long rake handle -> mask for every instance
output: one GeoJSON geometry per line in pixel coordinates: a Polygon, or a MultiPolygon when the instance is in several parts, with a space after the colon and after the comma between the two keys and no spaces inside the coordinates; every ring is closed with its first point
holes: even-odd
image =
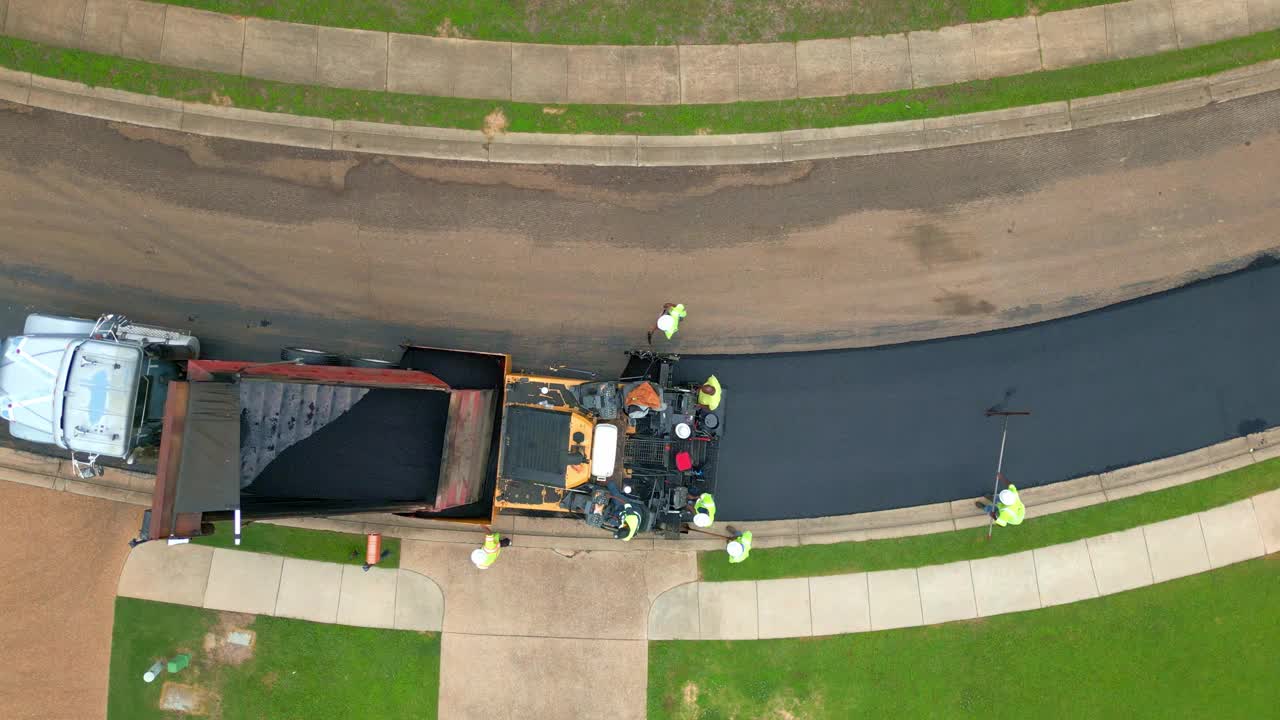
{"type": "MultiPolygon", "coordinates": [[[[991,504],[995,506],[999,483],[1002,472],[1003,457],[1007,438],[1008,415],[1005,415],[1003,419],[1002,436],[995,479],[991,499],[991,504]]],[[[987,534],[988,540],[992,536],[995,517],[990,515],[987,534]]]]}

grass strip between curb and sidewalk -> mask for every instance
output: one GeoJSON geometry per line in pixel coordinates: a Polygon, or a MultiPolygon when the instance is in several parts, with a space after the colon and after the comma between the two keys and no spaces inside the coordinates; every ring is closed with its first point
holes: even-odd
{"type": "Polygon", "coordinates": [[[422,96],[282,83],[209,72],[181,69],[77,50],[59,48],[8,37],[0,37],[0,67],[61,79],[185,101],[326,118],[475,130],[494,125],[511,132],[670,135],[746,133],[847,126],[957,115],[1094,96],[1207,75],[1280,57],[1280,29],[1208,45],[1138,58],[939,87],[868,95],[712,105],[639,106],[631,105],[550,105],[422,96]]]}
{"type": "Polygon", "coordinates": [[[1137,496],[1026,520],[1022,525],[996,529],[989,542],[986,527],[891,539],[753,550],[747,562],[730,564],[724,551],[700,552],[699,565],[704,581],[759,580],[909,568],[1005,555],[1087,538],[1204,511],[1280,487],[1280,457],[1195,482],[1137,496]]]}
{"type": "Polygon", "coordinates": [[[1280,620],[1280,556],[1272,555],[1189,577],[1101,598],[1025,612],[916,628],[799,639],[730,641],[662,641],[649,644],[648,715],[650,719],[795,717],[810,720],[874,717],[941,718],[1256,718],[1274,716],[1277,696],[1275,677],[1276,628],[1280,620]]]}
{"type": "MultiPolygon", "coordinates": [[[[191,543],[200,545],[268,554],[301,559],[346,564],[363,565],[365,559],[366,539],[365,535],[288,527],[261,522],[253,522],[242,525],[242,544],[235,547],[233,529],[230,523],[216,523],[215,534],[192,538],[191,543]]],[[[400,539],[384,536],[382,540],[382,550],[391,552],[378,563],[378,567],[393,569],[400,567],[400,539]]]]}
{"type": "Polygon", "coordinates": [[[107,720],[146,720],[187,716],[158,708],[162,689],[171,682],[192,686],[206,698],[206,711],[197,715],[231,720],[267,718],[343,718],[428,719],[437,717],[440,646],[440,634],[325,624],[265,616],[243,615],[122,597],[116,599],[112,638],[107,720]],[[166,673],[148,685],[142,677],[155,660],[169,659],[181,653],[191,654],[191,664],[172,676],[166,673]],[[206,632],[221,636],[232,629],[246,629],[257,633],[251,652],[223,644],[207,647],[206,632]]]}
{"type": "Polygon", "coordinates": [[[164,3],[230,14],[309,24],[447,37],[555,44],[713,44],[767,42],[883,34],[1010,18],[1117,2],[1122,0],[875,0],[859,2],[815,2],[811,0],[603,0],[443,0],[410,2],[391,0],[157,0],[164,3]]]}

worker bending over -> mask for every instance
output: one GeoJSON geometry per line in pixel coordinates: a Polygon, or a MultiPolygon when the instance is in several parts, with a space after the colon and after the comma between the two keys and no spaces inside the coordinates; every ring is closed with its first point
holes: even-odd
{"type": "Polygon", "coordinates": [[[1025,515],[1025,507],[1020,498],[1016,487],[1001,474],[998,478],[1006,483],[1006,488],[999,492],[993,503],[979,503],[983,510],[994,518],[995,524],[1002,526],[1018,525],[1023,522],[1025,515]]]}
{"type": "Polygon", "coordinates": [[[749,531],[744,531],[728,543],[726,547],[730,563],[739,563],[745,561],[748,557],[751,549],[752,533],[749,531]]]}
{"type": "Polygon", "coordinates": [[[693,504],[693,524],[700,528],[708,528],[713,524],[716,510],[713,496],[709,493],[699,494],[693,504]]]}
{"type": "Polygon", "coordinates": [[[502,548],[507,547],[511,544],[511,540],[495,532],[486,534],[482,548],[475,549],[471,554],[471,559],[478,569],[483,570],[487,569],[495,563],[502,548]]]}
{"type": "Polygon", "coordinates": [[[716,376],[712,375],[698,388],[698,395],[697,397],[698,405],[705,408],[709,411],[713,411],[717,409],[722,399],[722,392],[720,384],[716,376]]]}
{"type": "Polygon", "coordinates": [[[630,503],[625,503],[620,516],[620,527],[615,531],[614,538],[623,540],[624,542],[629,541],[634,537],[639,528],[641,518],[639,514],[630,503]]]}
{"type": "Polygon", "coordinates": [[[678,330],[679,320],[687,316],[685,306],[681,303],[665,303],[661,313],[655,324],[648,332],[648,341],[651,346],[654,332],[661,330],[669,341],[678,330]]]}

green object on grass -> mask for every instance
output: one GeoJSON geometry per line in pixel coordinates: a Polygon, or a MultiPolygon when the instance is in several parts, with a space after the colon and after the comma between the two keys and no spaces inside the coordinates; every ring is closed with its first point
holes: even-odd
{"type": "Polygon", "coordinates": [[[179,654],[168,661],[167,666],[168,673],[176,673],[184,669],[189,666],[191,657],[189,654],[179,654]]]}
{"type": "MultiPolygon", "coordinates": [[[[223,663],[215,657],[198,657],[182,680],[218,696],[222,720],[377,718],[381,720],[430,720],[437,717],[440,634],[345,626],[263,616],[236,618],[257,634],[251,655],[237,663],[223,663]]],[[[108,720],[171,720],[178,716],[158,709],[162,683],[137,683],[137,658],[166,656],[178,647],[201,648],[205,632],[226,633],[226,615],[217,611],[128,598],[116,598],[107,711],[108,720]]]]}
{"type": "Polygon", "coordinates": [[[838,574],[925,566],[1015,553],[1114,532],[1214,508],[1280,487],[1280,457],[1184,485],[1074,510],[1029,519],[1014,530],[998,532],[988,542],[985,527],[902,538],[754,550],[750,564],[729,565],[723,552],[710,551],[698,554],[702,579],[714,581],[767,579],[838,574]]]}
{"type": "Polygon", "coordinates": [[[801,639],[730,641],[662,641],[649,644],[648,719],[653,720],[696,718],[802,718],[812,720],[875,718],[971,718],[1025,720],[1045,718],[1180,718],[1249,719],[1276,716],[1275,658],[1280,624],[1280,568],[1274,555],[1128,592],[1037,610],[923,627],[801,639]]]}
{"type": "Polygon", "coordinates": [[[645,106],[625,105],[554,105],[422,96],[290,84],[174,68],[0,36],[0,66],[44,76],[187,101],[227,103],[242,108],[328,118],[480,130],[489,114],[499,111],[506,119],[508,132],[668,135],[743,133],[846,126],[947,116],[1080,98],[1197,77],[1280,57],[1280,31],[1269,31],[1218,43],[1145,57],[946,86],[867,95],[714,105],[645,106]]]}

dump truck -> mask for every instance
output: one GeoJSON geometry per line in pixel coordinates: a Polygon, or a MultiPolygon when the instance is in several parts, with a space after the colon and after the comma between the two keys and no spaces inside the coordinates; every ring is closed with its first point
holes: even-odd
{"type": "Polygon", "coordinates": [[[85,478],[103,474],[102,458],[154,464],[157,483],[137,541],[186,538],[214,532],[214,522],[280,518],[378,512],[480,525],[491,525],[499,513],[573,517],[601,530],[617,532],[623,507],[641,514],[641,530],[679,538],[690,515],[690,499],[714,490],[724,404],[712,411],[698,403],[698,386],[674,381],[677,356],[630,350],[619,377],[605,379],[512,371],[508,354],[405,345],[398,361],[347,357],[311,348],[285,347],[276,363],[202,358],[200,340],[188,332],[138,324],[118,314],[86,319],[32,313],[20,335],[4,339],[0,364],[0,412],[13,437],[69,452],[74,471],[85,478]]]}

